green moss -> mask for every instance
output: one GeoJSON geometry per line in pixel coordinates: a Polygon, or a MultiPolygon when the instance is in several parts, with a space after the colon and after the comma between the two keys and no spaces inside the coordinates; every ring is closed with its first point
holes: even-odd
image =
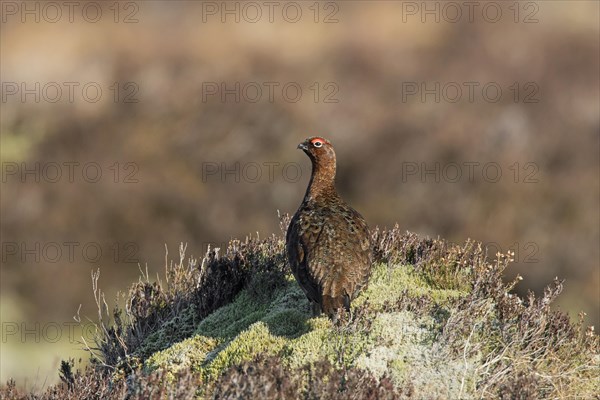
{"type": "Polygon", "coordinates": [[[458,298],[467,294],[466,292],[453,289],[436,289],[431,286],[423,276],[416,271],[414,267],[410,265],[406,265],[390,267],[384,264],[376,264],[373,269],[368,288],[357,298],[354,304],[359,305],[367,301],[369,302],[369,307],[375,309],[381,309],[386,302],[393,303],[397,302],[401,297],[405,289],[410,297],[428,296],[437,304],[444,304],[449,299],[454,298],[458,298]]]}
{"type": "Polygon", "coordinates": [[[199,369],[204,362],[210,352],[219,346],[219,340],[203,336],[197,335],[172,346],[165,350],[154,353],[150,358],[146,360],[145,366],[147,371],[162,370],[166,371],[168,379],[174,379],[175,374],[183,370],[190,369],[194,370],[199,369]]]}
{"type": "MultiPolygon", "coordinates": [[[[204,377],[210,381],[215,379],[226,369],[233,365],[252,359],[255,355],[276,354],[282,351],[285,344],[309,331],[314,325],[307,322],[309,315],[309,304],[304,294],[294,281],[288,279],[287,284],[272,293],[267,293],[260,296],[252,295],[249,290],[242,291],[232,303],[219,309],[205,318],[195,329],[194,336],[152,356],[146,363],[147,368],[152,369],[164,368],[173,376],[183,364],[202,373],[204,377]],[[185,351],[197,352],[192,356],[185,358],[185,351]]],[[[162,331],[156,334],[162,337],[166,333],[162,331]]]]}
{"type": "Polygon", "coordinates": [[[215,379],[228,368],[232,366],[249,360],[258,355],[272,355],[278,353],[283,347],[285,343],[285,339],[271,334],[267,326],[262,322],[257,322],[241,333],[224,348],[218,354],[208,366],[197,369],[205,374],[208,379],[215,379]]]}
{"type": "Polygon", "coordinates": [[[225,338],[230,338],[235,336],[265,316],[267,311],[268,305],[258,301],[249,295],[247,291],[242,291],[233,302],[219,309],[205,318],[198,326],[195,333],[206,336],[225,338]]]}
{"type": "Polygon", "coordinates": [[[292,368],[297,368],[310,363],[313,363],[321,359],[328,359],[331,363],[336,363],[335,346],[333,336],[333,326],[330,320],[326,317],[322,317],[311,319],[308,324],[310,330],[297,338],[288,341],[284,347],[282,353],[283,358],[286,365],[292,368]]]}
{"type": "Polygon", "coordinates": [[[144,359],[154,353],[167,348],[173,344],[178,342],[190,336],[194,331],[198,322],[195,315],[197,315],[195,306],[193,304],[178,315],[165,323],[164,323],[160,329],[148,335],[144,342],[136,352],[137,355],[144,359]]]}
{"type": "Polygon", "coordinates": [[[272,333],[276,335],[290,337],[296,337],[308,331],[309,327],[306,322],[310,315],[310,305],[305,295],[295,281],[289,281],[286,287],[274,294],[273,298],[269,305],[267,313],[262,320],[266,323],[272,333]]]}
{"type": "MultiPolygon", "coordinates": [[[[374,313],[375,317],[370,330],[357,326],[334,326],[326,316],[309,319],[310,306],[303,292],[290,275],[285,285],[272,293],[252,295],[249,290],[242,291],[232,303],[219,309],[204,319],[195,330],[196,335],[152,357],[147,363],[148,367],[172,369],[171,373],[175,373],[181,365],[189,365],[195,370],[201,371],[209,380],[213,380],[228,367],[250,359],[259,354],[279,354],[288,367],[294,369],[325,359],[338,366],[350,367],[355,365],[378,374],[395,366],[394,374],[400,380],[403,376],[403,369],[409,360],[402,357],[404,347],[418,344],[425,345],[433,341],[433,331],[438,329],[433,318],[417,319],[410,313],[374,313]],[[185,350],[197,352],[190,360],[182,361],[185,350]]],[[[446,298],[461,296],[460,292],[449,290],[431,289],[411,266],[391,268],[379,263],[374,268],[369,288],[355,302],[352,307],[368,302],[368,307],[378,311],[385,302],[397,300],[405,289],[412,296],[430,295],[437,302],[446,298]]]]}
{"type": "Polygon", "coordinates": [[[268,326],[270,331],[276,336],[295,337],[300,335],[308,330],[308,326],[306,324],[306,314],[297,310],[283,310],[270,313],[261,320],[268,326]]]}

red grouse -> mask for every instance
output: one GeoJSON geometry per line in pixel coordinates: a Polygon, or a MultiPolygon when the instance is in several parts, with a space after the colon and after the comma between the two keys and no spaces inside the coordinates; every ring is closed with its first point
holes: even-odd
{"type": "Polygon", "coordinates": [[[363,217],[340,198],[334,186],[336,170],[336,156],[332,145],[328,140],[318,137],[310,137],[297,146],[308,155],[312,163],[312,173],[305,196],[299,208],[291,220],[286,237],[288,257],[294,276],[312,304],[314,314],[318,315],[323,312],[337,320],[337,310],[343,308],[349,311],[351,302],[367,282],[371,269],[372,257],[368,227],[363,217]]]}

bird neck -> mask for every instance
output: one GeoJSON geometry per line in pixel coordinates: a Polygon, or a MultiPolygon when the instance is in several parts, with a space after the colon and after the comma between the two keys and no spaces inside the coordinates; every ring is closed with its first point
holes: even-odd
{"type": "Polygon", "coordinates": [[[305,196],[305,200],[313,200],[325,196],[336,196],[335,183],[336,168],[335,161],[327,163],[321,163],[314,161],[312,163],[312,171],[310,181],[305,196]]]}

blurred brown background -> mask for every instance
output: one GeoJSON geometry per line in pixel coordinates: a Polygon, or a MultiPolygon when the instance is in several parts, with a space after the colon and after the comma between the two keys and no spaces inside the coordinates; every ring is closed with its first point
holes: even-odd
{"type": "Polygon", "coordinates": [[[1,379],[18,378],[32,388],[55,380],[59,359],[81,354],[69,328],[80,303],[82,316],[96,317],[89,272],[100,267],[100,283],[110,301],[139,277],[138,263],[154,276],[164,271],[165,243],[174,259],[180,242],[188,242],[188,255],[201,256],[209,243],[220,248],[230,238],[279,233],[277,210],[293,213],[303,197],[311,164],[295,146],[307,136],[322,135],[332,140],[338,153],[338,190],[375,226],[394,226],[460,243],[469,237],[489,244],[491,252],[515,250],[515,264],[510,271],[525,276],[518,290],[539,292],[556,276],[567,279],[559,306],[574,318],[581,309],[588,314],[587,323],[598,325],[599,318],[599,5],[596,1],[508,2],[342,2],[155,2],[58,4],[58,9],[43,2],[2,2],[1,39],[2,112],[1,117],[2,192],[1,379]]]}

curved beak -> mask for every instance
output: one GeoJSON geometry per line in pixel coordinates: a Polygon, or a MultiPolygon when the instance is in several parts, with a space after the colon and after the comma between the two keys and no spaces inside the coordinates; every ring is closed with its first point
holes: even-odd
{"type": "Polygon", "coordinates": [[[297,148],[302,150],[304,151],[308,150],[308,148],[307,144],[303,142],[304,143],[300,143],[297,147],[297,148]]]}

